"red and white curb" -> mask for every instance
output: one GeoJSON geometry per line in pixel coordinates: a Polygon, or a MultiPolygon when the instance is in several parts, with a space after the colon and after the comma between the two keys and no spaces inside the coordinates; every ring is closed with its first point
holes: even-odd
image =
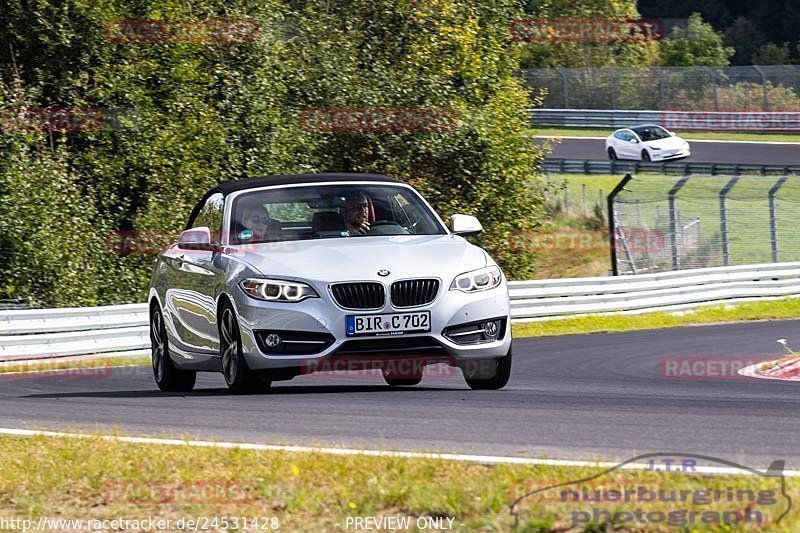
{"type": "Polygon", "coordinates": [[[785,381],[796,381],[800,382],[800,357],[792,356],[788,356],[772,361],[759,363],[745,367],[739,370],[739,374],[743,376],[755,378],[785,381]]]}

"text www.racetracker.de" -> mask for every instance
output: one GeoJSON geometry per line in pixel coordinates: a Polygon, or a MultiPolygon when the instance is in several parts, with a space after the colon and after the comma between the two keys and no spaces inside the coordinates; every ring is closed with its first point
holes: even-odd
{"type": "Polygon", "coordinates": [[[173,519],[164,519],[152,517],[136,518],[80,519],[51,518],[43,516],[35,520],[31,519],[0,517],[0,530],[40,531],[63,530],[73,530],[99,531],[112,530],[148,530],[152,531],[167,530],[187,530],[198,531],[228,529],[247,530],[276,530],[280,528],[280,523],[278,517],[256,516],[242,516],[184,517],[173,519]]]}

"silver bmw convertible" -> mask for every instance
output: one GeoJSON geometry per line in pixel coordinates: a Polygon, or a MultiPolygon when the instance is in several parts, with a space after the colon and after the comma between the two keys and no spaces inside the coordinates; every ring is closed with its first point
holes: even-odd
{"type": "Polygon", "coordinates": [[[463,239],[482,231],[481,223],[470,215],[452,215],[448,228],[431,207],[410,185],[384,176],[361,174],[316,174],[263,177],[222,183],[206,193],[193,210],[180,239],[157,256],[149,294],[152,365],[156,384],[163,391],[191,391],[198,371],[221,372],[232,392],[266,392],[273,382],[322,371],[363,367],[378,368],[388,385],[409,386],[420,383],[426,366],[436,364],[460,370],[471,389],[500,389],[508,383],[512,361],[508,290],[502,271],[485,251],[463,239]]]}

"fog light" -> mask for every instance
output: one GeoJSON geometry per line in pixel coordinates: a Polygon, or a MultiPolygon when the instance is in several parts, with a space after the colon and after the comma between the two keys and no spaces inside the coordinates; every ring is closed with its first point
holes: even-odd
{"type": "Polygon", "coordinates": [[[496,321],[492,321],[484,323],[484,335],[489,339],[494,339],[497,337],[499,330],[499,323],[496,321]]]}
{"type": "Polygon", "coordinates": [[[278,346],[281,342],[281,338],[279,335],[272,333],[274,334],[268,334],[265,339],[265,343],[268,347],[273,348],[278,346]]]}

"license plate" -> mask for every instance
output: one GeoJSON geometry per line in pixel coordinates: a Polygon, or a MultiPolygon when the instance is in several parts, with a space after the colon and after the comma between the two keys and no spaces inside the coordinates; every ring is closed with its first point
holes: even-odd
{"type": "Polygon", "coordinates": [[[346,315],[346,336],[372,335],[377,336],[392,336],[412,332],[430,332],[430,311],[421,312],[369,315],[346,315]]]}

